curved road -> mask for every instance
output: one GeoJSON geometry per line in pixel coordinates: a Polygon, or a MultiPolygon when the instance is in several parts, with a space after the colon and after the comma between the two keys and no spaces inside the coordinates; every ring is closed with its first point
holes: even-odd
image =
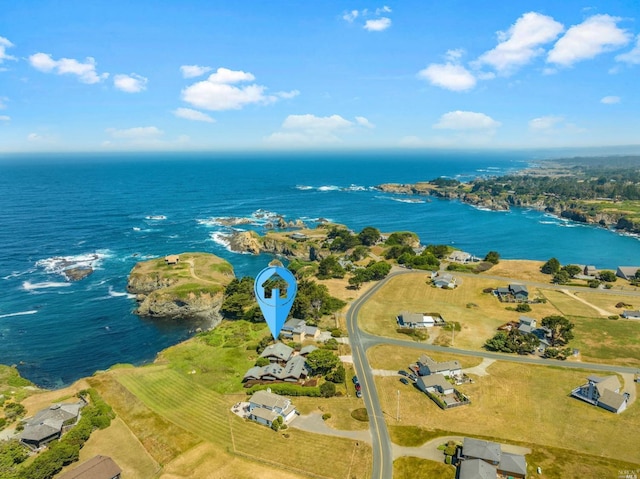
{"type": "MultiPolygon", "coordinates": [[[[346,316],[346,323],[352,350],[354,368],[362,387],[363,398],[370,420],[370,427],[372,439],[373,459],[373,465],[372,478],[387,479],[393,476],[393,452],[391,442],[375,386],[373,373],[366,357],[366,350],[370,347],[380,344],[388,344],[413,348],[522,363],[579,369],[585,369],[610,372],[631,373],[639,372],[638,367],[628,367],[593,363],[560,361],[556,360],[504,354],[484,351],[472,351],[449,347],[445,347],[377,336],[361,331],[357,323],[357,318],[360,310],[366,301],[391,279],[399,274],[416,273],[413,271],[397,271],[389,275],[351,304],[346,316]]],[[[628,295],[638,296],[637,292],[628,295]]],[[[521,283],[533,283],[525,281],[520,281],[521,283]]],[[[543,285],[547,287],[554,285],[543,285]]]]}

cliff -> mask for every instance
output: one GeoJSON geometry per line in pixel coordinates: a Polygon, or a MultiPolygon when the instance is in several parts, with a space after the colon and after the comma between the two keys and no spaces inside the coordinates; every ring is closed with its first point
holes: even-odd
{"type": "Polygon", "coordinates": [[[323,241],[326,237],[324,230],[318,235],[322,238],[309,237],[308,239],[297,241],[291,238],[290,234],[286,233],[269,233],[261,238],[257,233],[249,231],[237,232],[232,235],[229,240],[229,246],[231,250],[236,252],[256,254],[264,253],[287,257],[290,259],[298,259],[306,261],[314,261],[320,259],[324,256],[320,251],[319,242],[323,241]]]}
{"type": "Polygon", "coordinates": [[[137,263],[129,274],[127,290],[136,296],[138,307],[134,312],[141,316],[157,318],[206,320],[214,327],[223,319],[219,311],[223,301],[225,287],[234,277],[232,266],[227,262],[211,254],[205,253],[183,253],[175,256],[176,260],[169,262],[162,258],[137,263]]]}

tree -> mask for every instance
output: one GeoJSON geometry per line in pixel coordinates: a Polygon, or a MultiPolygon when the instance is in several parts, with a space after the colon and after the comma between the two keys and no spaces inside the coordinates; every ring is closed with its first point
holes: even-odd
{"type": "Polygon", "coordinates": [[[486,256],[485,255],[484,261],[494,264],[494,265],[499,263],[499,260],[500,256],[498,252],[494,251],[489,251],[486,256]]]}
{"type": "Polygon", "coordinates": [[[358,237],[361,243],[366,246],[371,246],[375,244],[379,241],[380,237],[380,231],[376,228],[369,226],[364,228],[358,235],[358,237]]]}
{"type": "Polygon", "coordinates": [[[330,373],[326,375],[325,379],[333,383],[340,384],[345,382],[345,377],[346,373],[344,368],[342,364],[339,364],[335,370],[330,373]]]}
{"type": "Polygon", "coordinates": [[[283,420],[282,416],[277,416],[272,422],[271,427],[274,431],[278,431],[282,426],[284,421],[283,420]]]}
{"type": "Polygon", "coordinates": [[[334,383],[332,382],[325,382],[319,386],[321,396],[327,398],[335,396],[336,392],[336,387],[334,383]]]}
{"type": "Polygon", "coordinates": [[[541,272],[547,274],[555,274],[559,271],[561,266],[559,261],[555,258],[550,258],[541,268],[541,272]]]}
{"type": "Polygon", "coordinates": [[[327,349],[318,349],[311,352],[307,357],[307,363],[313,372],[314,374],[323,375],[328,373],[339,364],[340,360],[333,352],[327,349]]]}
{"type": "Polygon", "coordinates": [[[559,270],[554,276],[552,282],[558,284],[564,284],[568,283],[570,279],[570,275],[564,270],[559,270]]]}
{"type": "Polygon", "coordinates": [[[634,279],[640,280],[640,269],[638,269],[635,273],[634,277],[636,278],[634,279]]]}
{"type": "Polygon", "coordinates": [[[617,278],[615,273],[613,271],[605,270],[604,270],[599,272],[598,278],[602,281],[609,282],[615,282],[617,278]]]}
{"type": "Polygon", "coordinates": [[[335,256],[331,255],[321,260],[318,266],[318,270],[317,277],[320,279],[339,278],[343,278],[345,274],[344,268],[340,265],[338,260],[335,256]]]}
{"type": "Polygon", "coordinates": [[[582,272],[582,270],[579,266],[575,265],[567,265],[563,267],[562,266],[562,270],[567,272],[570,277],[571,278],[575,278],[574,277],[582,272]]]}
{"type": "Polygon", "coordinates": [[[574,336],[572,331],[575,325],[566,318],[558,315],[551,315],[553,316],[548,316],[542,319],[541,326],[548,328],[551,332],[551,345],[554,346],[564,345],[570,341],[574,336]]]}
{"type": "Polygon", "coordinates": [[[519,303],[515,308],[517,312],[529,312],[531,311],[531,307],[529,304],[525,303],[519,303]]]}
{"type": "Polygon", "coordinates": [[[359,245],[354,248],[352,252],[349,256],[348,258],[352,261],[358,261],[364,258],[369,254],[369,250],[366,246],[360,245],[359,245]]]}

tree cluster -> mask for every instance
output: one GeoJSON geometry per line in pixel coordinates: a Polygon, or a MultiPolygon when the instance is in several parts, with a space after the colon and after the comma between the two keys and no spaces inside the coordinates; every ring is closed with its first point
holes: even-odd
{"type": "Polygon", "coordinates": [[[376,244],[380,238],[380,231],[376,228],[370,226],[366,227],[358,234],[354,234],[346,228],[339,226],[332,226],[327,233],[327,238],[333,240],[326,245],[330,251],[339,252],[345,252],[360,245],[364,245],[366,247],[376,244]]]}
{"type": "Polygon", "coordinates": [[[531,333],[524,334],[515,328],[508,332],[500,331],[492,338],[485,342],[485,347],[492,351],[523,354],[529,354],[534,352],[541,342],[538,337],[531,333]]]}
{"type": "Polygon", "coordinates": [[[541,326],[548,328],[551,332],[550,344],[554,347],[565,345],[574,338],[573,329],[575,325],[566,318],[558,315],[551,315],[542,319],[541,326]]]}
{"type": "Polygon", "coordinates": [[[357,289],[359,289],[362,283],[380,280],[387,276],[391,268],[390,264],[384,261],[372,261],[364,268],[359,268],[354,271],[352,276],[348,281],[351,286],[357,289]]]}

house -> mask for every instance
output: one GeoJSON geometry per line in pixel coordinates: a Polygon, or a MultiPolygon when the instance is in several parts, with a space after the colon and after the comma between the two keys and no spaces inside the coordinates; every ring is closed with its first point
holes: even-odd
{"type": "Polygon", "coordinates": [[[270,389],[258,391],[251,396],[249,403],[249,419],[253,420],[269,427],[278,416],[282,417],[285,423],[289,422],[296,416],[297,412],[289,399],[279,395],[271,393],[270,389]]]}
{"type": "Polygon", "coordinates": [[[316,346],[312,345],[308,345],[303,347],[302,347],[299,353],[299,355],[305,357],[310,353],[318,349],[316,346]]]}
{"type": "Polygon", "coordinates": [[[64,429],[76,424],[78,420],[80,409],[86,404],[83,400],[76,403],[58,403],[40,411],[31,418],[24,420],[24,428],[19,437],[20,442],[25,445],[34,450],[41,448],[50,442],[60,438],[64,429]]]}
{"type": "Polygon", "coordinates": [[[435,279],[432,280],[433,285],[439,288],[454,289],[457,285],[457,281],[455,277],[450,274],[438,274],[435,279]]]}
{"type": "Polygon", "coordinates": [[[58,479],[120,479],[121,475],[121,470],[114,460],[107,456],[97,455],[77,467],[58,476],[58,479]]]}
{"type": "Polygon", "coordinates": [[[533,333],[536,328],[537,323],[536,319],[527,317],[522,315],[519,319],[518,330],[523,334],[533,333]]]}
{"type": "Polygon", "coordinates": [[[170,265],[174,265],[178,264],[180,259],[179,256],[180,255],[166,255],[164,261],[165,259],[165,264],[170,265]]]}
{"type": "Polygon", "coordinates": [[[398,315],[397,320],[399,327],[418,328],[433,327],[435,324],[435,320],[430,316],[426,316],[421,313],[415,313],[404,311],[398,315]]]}
{"type": "Polygon", "coordinates": [[[307,325],[305,320],[292,318],[285,322],[282,328],[281,333],[282,337],[300,343],[307,339],[311,339],[315,340],[319,337],[320,333],[319,329],[316,327],[307,325]]]}
{"type": "Polygon", "coordinates": [[[294,349],[280,342],[277,342],[273,344],[266,347],[260,355],[260,357],[267,358],[273,363],[286,363],[291,357],[293,353],[294,349]]]}
{"type": "Polygon", "coordinates": [[[497,288],[494,292],[498,297],[502,301],[510,301],[523,302],[528,300],[528,291],[525,285],[517,284],[509,284],[507,288],[497,288]]]}
{"type": "Polygon", "coordinates": [[[422,392],[436,392],[442,394],[454,394],[454,386],[445,379],[443,375],[439,374],[434,375],[426,376],[417,378],[416,385],[422,392]]]}
{"type": "Polygon", "coordinates": [[[583,274],[587,276],[593,276],[593,277],[597,276],[598,272],[597,268],[595,266],[591,265],[588,265],[583,268],[583,274]]]}
{"type": "Polygon", "coordinates": [[[252,381],[275,381],[298,382],[308,377],[310,372],[306,362],[305,356],[301,355],[296,355],[292,357],[283,365],[273,362],[265,366],[255,366],[249,369],[243,378],[243,382],[252,381]]]}
{"type": "Polygon", "coordinates": [[[520,455],[503,452],[501,444],[472,438],[464,437],[462,448],[458,450],[458,458],[460,462],[459,473],[460,478],[465,479],[491,477],[492,478],[497,476],[524,479],[526,476],[526,461],[524,456],[520,455]],[[480,465],[477,461],[484,462],[489,468],[480,465]],[[466,462],[471,462],[471,466],[464,466],[466,462]],[[463,467],[467,475],[462,477],[463,467]],[[471,475],[476,472],[483,475],[471,475]]]}
{"type": "Polygon", "coordinates": [[[640,268],[640,266],[619,266],[616,272],[616,276],[626,280],[631,280],[635,278],[635,274],[640,268]]]}
{"type": "Polygon", "coordinates": [[[304,234],[300,233],[292,233],[290,236],[293,240],[298,241],[306,241],[308,238],[308,236],[304,234]]]}
{"type": "Polygon", "coordinates": [[[630,319],[640,319],[640,310],[625,310],[621,315],[623,318],[630,319]]]}
{"type": "Polygon", "coordinates": [[[460,363],[456,360],[441,362],[436,362],[426,355],[421,355],[417,363],[417,372],[419,376],[427,376],[436,374],[440,374],[444,376],[457,377],[462,376],[462,369],[460,363]]]}
{"type": "Polygon", "coordinates": [[[629,393],[620,393],[621,386],[617,376],[612,375],[607,377],[591,376],[587,378],[587,383],[575,389],[571,392],[572,396],[594,405],[615,413],[620,413],[624,411],[628,405],[629,393]]]}
{"type": "Polygon", "coordinates": [[[456,250],[449,255],[448,259],[453,262],[462,263],[477,262],[479,259],[467,252],[456,250]]]}
{"type": "Polygon", "coordinates": [[[489,464],[480,459],[469,459],[461,462],[458,471],[458,479],[497,479],[497,472],[496,467],[489,464]]]}

